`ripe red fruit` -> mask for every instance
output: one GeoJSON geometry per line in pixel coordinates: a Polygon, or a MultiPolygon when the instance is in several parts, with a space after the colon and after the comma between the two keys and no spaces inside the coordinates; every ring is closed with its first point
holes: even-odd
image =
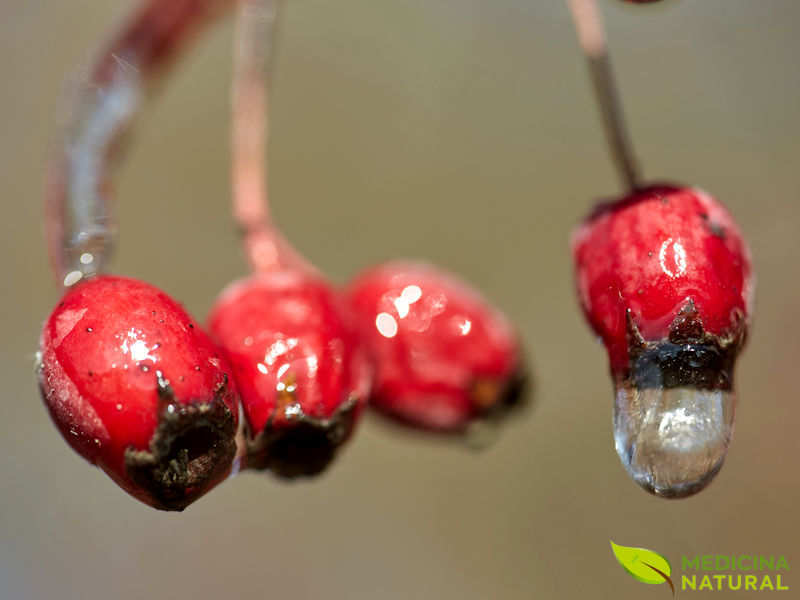
{"type": "Polygon", "coordinates": [[[406,424],[433,430],[456,432],[462,431],[476,418],[501,414],[519,399],[522,384],[520,350],[517,337],[506,317],[487,303],[479,294],[451,275],[424,264],[405,262],[390,262],[362,273],[347,287],[347,295],[358,319],[359,329],[375,361],[376,381],[371,404],[386,414],[406,424]]]}
{"type": "Polygon", "coordinates": [[[235,438],[238,420],[237,397],[230,368],[211,340],[177,302],[151,285],[131,279],[100,275],[68,290],[44,325],[40,341],[39,385],[50,414],[67,442],[82,456],[98,466],[131,495],[156,508],[166,510],[181,510],[221,481],[230,472],[236,452],[235,438]]]}
{"type": "Polygon", "coordinates": [[[733,364],[745,340],[752,298],[752,286],[749,251],[733,219],[720,203],[701,190],[667,185],[656,185],[635,191],[619,201],[601,205],[574,233],[572,243],[580,303],[589,322],[605,344],[617,390],[615,410],[615,433],[618,453],[635,479],[648,490],[663,496],[685,496],[703,488],[720,468],[732,433],[735,407],[733,392],[733,364]]]}
{"type": "Polygon", "coordinates": [[[269,469],[280,476],[291,477],[317,474],[328,465],[341,445],[348,439],[367,399],[371,379],[368,365],[340,299],[327,283],[318,278],[295,271],[278,271],[252,276],[232,284],[221,293],[209,316],[209,328],[230,359],[241,394],[246,423],[249,448],[248,466],[269,469]]]}

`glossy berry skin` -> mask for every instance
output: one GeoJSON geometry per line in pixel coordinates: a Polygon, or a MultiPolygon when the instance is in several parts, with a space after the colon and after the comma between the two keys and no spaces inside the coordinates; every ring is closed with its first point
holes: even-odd
{"type": "Polygon", "coordinates": [[[213,307],[209,319],[209,329],[230,359],[242,397],[249,448],[248,467],[270,469],[279,476],[290,477],[315,475],[325,469],[339,448],[349,437],[368,397],[371,380],[370,368],[341,299],[323,279],[293,270],[286,270],[254,275],[234,283],[224,290],[213,307]]]}
{"type": "Polygon", "coordinates": [[[359,329],[369,348],[376,367],[376,379],[371,404],[393,419],[415,427],[446,432],[462,432],[477,418],[501,414],[520,397],[521,366],[520,346],[512,326],[503,314],[493,308],[475,291],[451,275],[425,264],[409,262],[391,262],[363,272],[347,287],[346,294],[358,319],[359,329]]]}
{"type": "Polygon", "coordinates": [[[151,285],[130,278],[99,276],[69,288],[46,322],[41,335],[38,375],[41,392],[52,417],[67,442],[83,457],[101,468],[128,493],[158,509],[181,510],[214,486],[230,473],[236,451],[235,437],[238,419],[238,400],[230,368],[212,341],[178,303],[151,285]]]}
{"type": "Polygon", "coordinates": [[[615,202],[602,205],[573,233],[572,246],[580,302],[587,319],[608,350],[611,369],[614,374],[626,375],[633,357],[630,349],[652,342],[709,342],[734,355],[744,342],[747,320],[751,309],[752,285],[749,250],[731,216],[720,203],[699,189],[669,185],[654,185],[637,191],[615,202]]]}

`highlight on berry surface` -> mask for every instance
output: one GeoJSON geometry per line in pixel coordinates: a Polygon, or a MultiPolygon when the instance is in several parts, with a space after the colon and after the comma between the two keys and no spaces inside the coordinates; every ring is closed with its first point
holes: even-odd
{"type": "Polygon", "coordinates": [[[638,190],[615,202],[601,205],[574,232],[572,245],[578,294],[586,319],[605,344],[616,391],[614,410],[615,447],[630,476],[649,492],[666,497],[684,497],[703,489],[721,468],[732,435],[735,411],[734,363],[745,342],[753,292],[749,250],[731,216],[721,204],[701,190],[671,185],[655,185],[638,190]]]}
{"type": "Polygon", "coordinates": [[[519,341],[509,321],[474,290],[450,274],[423,263],[397,261],[384,264],[361,273],[346,287],[346,294],[354,311],[358,326],[375,364],[376,373],[371,405],[394,420],[419,428],[447,432],[464,432],[474,421],[501,418],[519,403],[522,397],[524,374],[519,341]]]}

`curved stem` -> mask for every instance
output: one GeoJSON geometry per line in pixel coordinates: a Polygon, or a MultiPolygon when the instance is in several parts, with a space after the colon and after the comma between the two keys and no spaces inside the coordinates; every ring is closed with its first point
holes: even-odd
{"type": "Polygon", "coordinates": [[[121,147],[133,119],[140,111],[150,85],[172,61],[177,53],[201,26],[212,20],[236,0],[147,0],[111,39],[90,69],[87,79],[80,84],[75,92],[74,107],[64,130],[52,168],[46,196],[46,224],[49,254],[57,278],[65,287],[104,269],[111,253],[116,228],[110,206],[112,169],[119,157],[121,147]]]}
{"type": "Polygon", "coordinates": [[[316,271],[289,243],[272,223],[269,207],[267,177],[268,110],[273,50],[279,0],[241,0],[238,11],[234,55],[234,76],[232,88],[232,183],[233,215],[241,231],[245,253],[254,272],[263,272],[283,268],[297,268],[310,272],[316,271]]]}
{"type": "Polygon", "coordinates": [[[579,41],[586,56],[603,120],[611,154],[623,183],[631,191],[639,186],[639,174],[631,142],[627,130],[622,108],[614,78],[607,46],[603,22],[595,0],[567,0],[572,14],[579,41]]]}

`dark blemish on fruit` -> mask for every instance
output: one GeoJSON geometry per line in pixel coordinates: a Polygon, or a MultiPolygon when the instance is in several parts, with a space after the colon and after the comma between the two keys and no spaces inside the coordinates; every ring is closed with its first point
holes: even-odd
{"type": "Polygon", "coordinates": [[[88,371],[88,375],[89,377],[93,377],[93,371],[89,370],[91,371],[88,371]]]}
{"type": "Polygon", "coordinates": [[[193,329],[194,327],[195,326],[191,323],[189,323],[188,326],[190,329],[193,329]]]}
{"type": "Polygon", "coordinates": [[[201,370],[199,365],[196,365],[194,368],[195,371],[199,371],[201,370]]]}
{"type": "Polygon", "coordinates": [[[717,223],[713,222],[709,222],[708,226],[711,233],[716,237],[722,240],[726,239],[726,233],[723,227],[717,223]]]}
{"type": "Polygon", "coordinates": [[[87,327],[85,332],[92,333],[93,329],[92,327],[87,327]]]}
{"type": "Polygon", "coordinates": [[[652,257],[653,256],[653,252],[652,251],[648,251],[648,257],[652,257]]]}

